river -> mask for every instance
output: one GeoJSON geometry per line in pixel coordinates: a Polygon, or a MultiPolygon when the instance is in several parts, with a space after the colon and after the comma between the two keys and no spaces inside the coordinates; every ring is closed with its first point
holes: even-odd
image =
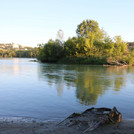
{"type": "Polygon", "coordinates": [[[78,65],[71,65],[49,64],[36,62],[32,62],[30,58],[1,58],[0,61],[0,117],[24,117],[40,119],[47,120],[52,120],[63,119],[68,116],[74,112],[82,112],[88,108],[95,107],[106,107],[111,108],[116,106],[119,111],[123,114],[123,118],[130,119],[134,119],[134,105],[134,67],[116,67],[112,66],[106,67],[100,66],[78,65]]]}

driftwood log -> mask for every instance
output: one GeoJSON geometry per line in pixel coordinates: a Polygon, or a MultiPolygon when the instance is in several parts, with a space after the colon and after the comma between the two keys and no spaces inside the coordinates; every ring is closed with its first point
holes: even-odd
{"type": "Polygon", "coordinates": [[[78,129],[83,133],[87,132],[88,131],[92,131],[100,126],[100,125],[109,123],[113,123],[120,122],[122,117],[121,113],[115,108],[117,107],[112,108],[114,109],[104,108],[92,108],[88,109],[82,113],[81,114],[77,113],[74,113],[58,124],[59,127],[59,125],[62,126],[73,127],[78,129]]]}

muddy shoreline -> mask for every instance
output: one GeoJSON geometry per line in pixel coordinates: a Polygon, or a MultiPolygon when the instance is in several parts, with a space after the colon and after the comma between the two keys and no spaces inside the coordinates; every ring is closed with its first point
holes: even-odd
{"type": "MultiPolygon", "coordinates": [[[[70,127],[62,127],[56,125],[61,121],[43,121],[31,119],[21,118],[1,118],[0,121],[0,134],[80,134],[80,133],[77,129],[73,129],[70,127]]],[[[113,124],[106,124],[101,126],[95,130],[94,130],[91,132],[87,132],[87,134],[134,134],[134,120],[130,120],[122,119],[123,120],[119,123],[113,124]]]]}

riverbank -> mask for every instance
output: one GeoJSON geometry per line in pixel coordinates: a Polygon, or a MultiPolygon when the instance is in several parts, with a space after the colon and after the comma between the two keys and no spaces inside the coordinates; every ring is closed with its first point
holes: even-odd
{"type": "MultiPolygon", "coordinates": [[[[96,65],[111,66],[134,66],[134,64],[129,64],[125,62],[121,61],[111,60],[109,60],[105,57],[89,56],[87,57],[65,57],[61,58],[56,61],[47,61],[49,60],[45,61],[41,61],[43,63],[49,63],[62,64],[73,65],[71,64],[76,65],[96,65]]],[[[39,61],[41,60],[37,60],[39,61]]]]}
{"type": "MultiPolygon", "coordinates": [[[[80,134],[80,132],[76,129],[74,129],[70,127],[65,127],[55,126],[60,122],[56,121],[41,121],[31,120],[29,121],[20,119],[14,120],[10,119],[3,119],[5,120],[0,120],[0,134],[80,134]]],[[[95,130],[91,132],[86,132],[89,134],[134,134],[134,120],[123,120],[119,123],[115,124],[108,124],[101,126],[95,130]]]]}
{"type": "Polygon", "coordinates": [[[57,63],[64,64],[78,64],[93,65],[99,65],[108,64],[106,58],[106,57],[89,56],[86,57],[82,56],[84,57],[80,56],[78,57],[64,57],[58,60],[57,63]]]}

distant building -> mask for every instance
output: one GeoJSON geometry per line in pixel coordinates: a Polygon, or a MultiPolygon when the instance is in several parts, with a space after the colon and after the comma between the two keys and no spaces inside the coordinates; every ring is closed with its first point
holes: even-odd
{"type": "Polygon", "coordinates": [[[34,47],[25,46],[19,45],[21,44],[13,43],[0,43],[0,50],[32,50],[33,48],[34,47]]]}
{"type": "Polygon", "coordinates": [[[131,48],[129,49],[134,48],[134,42],[128,42],[128,48],[131,48]]]}
{"type": "Polygon", "coordinates": [[[134,42],[128,42],[129,47],[130,46],[134,46],[134,42]]]}
{"type": "Polygon", "coordinates": [[[18,50],[22,48],[22,46],[21,45],[16,43],[12,43],[13,49],[14,49],[18,50]]]}
{"type": "Polygon", "coordinates": [[[12,43],[1,43],[0,45],[0,49],[12,49],[13,47],[12,43]]]}

